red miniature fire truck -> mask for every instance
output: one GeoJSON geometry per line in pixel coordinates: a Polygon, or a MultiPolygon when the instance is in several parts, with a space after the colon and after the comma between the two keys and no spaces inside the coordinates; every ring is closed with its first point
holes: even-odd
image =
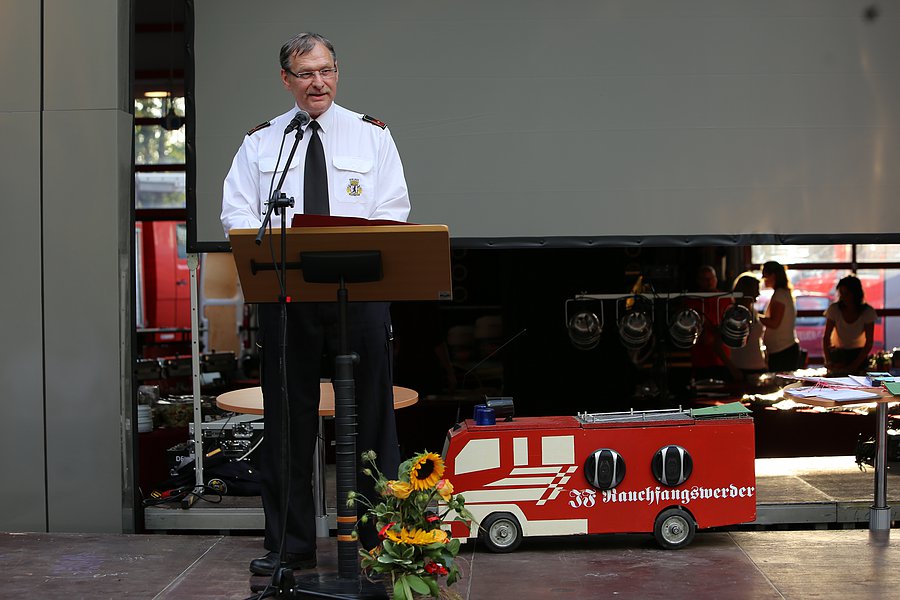
{"type": "Polygon", "coordinates": [[[692,541],[696,529],[731,525],[755,520],[756,510],[754,427],[748,409],[736,403],[719,407],[684,411],[679,409],[550,417],[524,417],[482,426],[469,419],[448,433],[443,453],[446,466],[445,474],[480,524],[480,528],[456,520],[450,525],[453,537],[464,539],[480,536],[487,548],[498,553],[516,550],[524,536],[611,533],[652,533],[661,547],[671,549],[682,548],[692,541]]]}

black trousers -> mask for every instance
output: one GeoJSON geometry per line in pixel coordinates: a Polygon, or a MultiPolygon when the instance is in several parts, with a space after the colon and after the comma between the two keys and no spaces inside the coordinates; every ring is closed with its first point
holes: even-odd
{"type": "MultiPolygon", "coordinates": [[[[312,479],[315,442],[318,434],[318,414],[320,377],[331,372],[334,356],[339,352],[338,303],[292,303],[287,305],[286,354],[290,452],[290,488],[285,544],[287,553],[306,553],[316,550],[316,537],[312,479]]],[[[378,454],[379,468],[391,479],[396,478],[400,460],[393,405],[391,353],[391,329],[389,304],[372,302],[348,304],[348,334],[350,350],[358,354],[360,359],[354,370],[358,420],[357,453],[372,449],[378,454]]],[[[261,447],[262,502],[265,514],[265,549],[277,552],[280,548],[283,521],[282,444],[282,423],[281,382],[279,371],[281,312],[279,304],[260,304],[258,309],[262,388],[264,401],[264,441],[261,447]]],[[[376,499],[372,477],[357,475],[357,490],[371,499],[376,499]]],[[[360,541],[365,548],[372,548],[378,543],[373,527],[360,527],[360,541]]]]}
{"type": "Polygon", "coordinates": [[[800,347],[797,342],[791,346],[781,351],[768,354],[768,368],[770,372],[778,372],[791,371],[800,368],[800,347]]]}

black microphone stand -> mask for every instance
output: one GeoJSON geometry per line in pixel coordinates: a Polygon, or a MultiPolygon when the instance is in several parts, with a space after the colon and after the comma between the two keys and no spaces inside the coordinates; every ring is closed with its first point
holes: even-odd
{"type": "Polygon", "coordinates": [[[290,474],[290,454],[289,423],[290,415],[288,401],[287,374],[287,305],[288,301],[287,290],[287,237],[286,232],[287,208],[293,208],[295,204],[294,198],[288,198],[281,190],[292,160],[304,133],[303,129],[298,127],[297,132],[279,181],[267,203],[267,211],[255,239],[255,244],[260,245],[266,230],[270,226],[272,214],[277,211],[281,218],[280,227],[280,240],[281,244],[279,266],[275,271],[280,271],[279,282],[279,296],[278,300],[280,308],[279,331],[279,369],[281,413],[281,478],[283,495],[281,499],[282,521],[281,541],[279,551],[279,565],[273,572],[271,586],[275,591],[281,586],[285,571],[280,565],[284,563],[286,550],[285,541],[289,506],[289,496],[291,487],[290,474]]]}

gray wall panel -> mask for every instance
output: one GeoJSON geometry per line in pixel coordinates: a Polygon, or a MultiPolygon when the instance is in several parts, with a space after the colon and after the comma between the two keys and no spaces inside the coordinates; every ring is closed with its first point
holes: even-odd
{"type": "Polygon", "coordinates": [[[115,532],[134,529],[130,506],[131,452],[130,416],[133,409],[131,386],[132,287],[131,166],[133,120],[129,113],[129,0],[0,0],[0,193],[8,220],[0,250],[7,259],[0,268],[4,288],[0,300],[0,325],[5,347],[0,366],[0,396],[10,426],[0,438],[0,467],[10,485],[0,486],[0,530],[39,531],[115,532]]]}
{"type": "Polygon", "coordinates": [[[129,13],[127,0],[44,0],[44,74],[44,110],[97,109],[128,109],[128,21],[129,13]]]}
{"type": "Polygon", "coordinates": [[[0,437],[0,472],[6,474],[0,490],[0,531],[45,531],[46,525],[44,467],[44,431],[41,286],[40,173],[40,112],[0,113],[0,196],[5,207],[15,206],[17,210],[6,209],[7,219],[3,234],[0,238],[0,279],[3,283],[3,291],[0,295],[0,329],[3,341],[2,359],[0,363],[0,402],[7,425],[0,437]]]}
{"type": "Polygon", "coordinates": [[[38,110],[40,103],[40,76],[41,36],[40,3],[33,0],[0,0],[0,72],[3,84],[0,88],[0,111],[21,111],[38,110]]]}
{"type": "Polygon", "coordinates": [[[122,214],[128,207],[127,177],[122,175],[122,125],[131,121],[118,110],[47,112],[44,119],[44,261],[46,362],[49,370],[46,385],[48,498],[50,531],[121,531],[122,475],[121,357],[120,346],[120,241],[123,237],[122,214]]]}

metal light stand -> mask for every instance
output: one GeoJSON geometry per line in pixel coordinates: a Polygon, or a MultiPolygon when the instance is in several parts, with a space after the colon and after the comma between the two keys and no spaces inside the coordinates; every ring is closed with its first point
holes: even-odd
{"type": "Polygon", "coordinates": [[[187,258],[190,276],[191,316],[191,346],[192,368],[193,406],[193,420],[194,426],[193,445],[195,472],[195,488],[193,494],[188,494],[182,502],[182,508],[189,508],[203,492],[204,485],[203,464],[202,416],[199,347],[199,301],[197,272],[199,265],[199,255],[195,253],[190,253],[187,258]]]}
{"type": "Polygon", "coordinates": [[[656,359],[652,367],[654,379],[660,391],[662,401],[667,402],[669,398],[667,381],[668,377],[667,351],[665,345],[666,334],[664,330],[665,322],[660,322],[655,318],[656,306],[656,301],[663,301],[667,302],[687,298],[698,298],[705,304],[706,300],[728,298],[733,300],[744,296],[738,292],[681,292],[679,293],[643,293],[621,294],[596,294],[580,293],[565,301],[564,307],[565,315],[565,322],[568,323],[570,304],[591,300],[601,302],[601,329],[604,322],[604,301],[615,301],[615,324],[618,325],[620,317],[620,306],[630,300],[649,302],[654,333],[656,341],[659,345],[655,352],[656,359]]]}

